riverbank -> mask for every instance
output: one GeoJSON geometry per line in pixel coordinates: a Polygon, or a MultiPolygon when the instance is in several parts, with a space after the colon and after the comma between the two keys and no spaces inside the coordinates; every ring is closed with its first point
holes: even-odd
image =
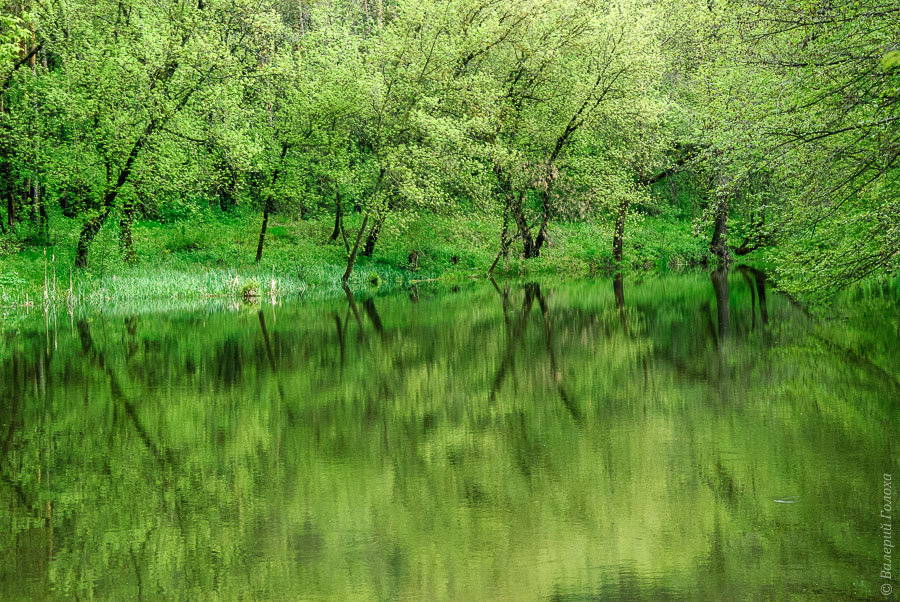
{"type": "MultiPolygon", "coordinates": [[[[260,216],[253,213],[233,215],[214,213],[175,223],[138,222],[133,233],[137,259],[135,265],[122,262],[115,227],[106,227],[98,236],[91,250],[91,267],[83,271],[72,267],[79,223],[60,216],[53,220],[49,247],[28,245],[26,232],[4,236],[0,250],[0,304],[5,309],[39,305],[47,302],[95,306],[124,301],[220,298],[233,299],[300,294],[329,296],[340,292],[347,252],[343,240],[329,241],[334,222],[330,215],[301,221],[272,216],[261,263],[254,263],[260,216]]],[[[431,216],[399,226],[389,220],[371,258],[359,257],[349,284],[353,291],[402,287],[422,281],[456,282],[484,276],[497,255],[498,224],[456,216],[431,216]]],[[[513,248],[508,259],[499,263],[494,275],[521,277],[552,275],[573,277],[612,272],[615,266],[611,252],[612,227],[603,223],[554,224],[550,230],[550,244],[538,259],[521,260],[513,248]]],[[[625,241],[625,264],[618,269],[670,271],[702,264],[710,259],[702,237],[692,236],[689,223],[658,217],[644,217],[631,224],[625,241]]],[[[347,217],[347,236],[357,228],[358,216],[347,217]]]]}

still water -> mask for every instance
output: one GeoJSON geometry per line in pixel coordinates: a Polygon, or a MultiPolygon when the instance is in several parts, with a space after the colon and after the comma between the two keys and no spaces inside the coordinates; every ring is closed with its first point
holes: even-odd
{"type": "Polygon", "coordinates": [[[881,597],[883,474],[900,481],[897,446],[900,429],[900,321],[896,296],[858,293],[823,318],[810,316],[768,285],[761,273],[745,269],[715,274],[555,283],[474,284],[457,289],[415,289],[391,295],[174,310],[33,315],[0,331],[0,599],[362,599],[807,598],[881,597]]]}

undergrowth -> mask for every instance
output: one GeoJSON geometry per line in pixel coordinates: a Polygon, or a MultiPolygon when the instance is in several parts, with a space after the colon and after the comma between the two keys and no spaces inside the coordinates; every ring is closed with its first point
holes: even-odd
{"type": "MultiPolygon", "coordinates": [[[[89,269],[74,269],[72,263],[79,222],[54,215],[47,247],[27,245],[28,225],[0,238],[0,307],[11,308],[51,304],[102,306],[126,300],[187,299],[256,299],[296,295],[331,295],[341,293],[347,253],[343,240],[329,241],[334,219],[326,215],[306,221],[272,216],[260,265],[254,263],[260,218],[255,213],[227,214],[212,211],[188,223],[137,222],[132,229],[137,260],[134,264],[123,263],[114,222],[111,218],[92,244],[89,269]]],[[[703,240],[692,236],[686,223],[668,218],[637,217],[628,227],[623,266],[614,264],[611,251],[612,226],[602,222],[559,223],[551,225],[549,242],[537,259],[522,260],[521,249],[513,246],[494,272],[496,277],[581,276],[631,270],[669,271],[704,263],[709,259],[703,240]]],[[[458,281],[484,276],[497,255],[499,224],[459,216],[428,216],[399,227],[388,221],[372,257],[359,257],[348,285],[354,292],[401,287],[420,281],[458,281]]],[[[361,218],[353,214],[346,219],[346,235],[352,241],[361,218]]]]}

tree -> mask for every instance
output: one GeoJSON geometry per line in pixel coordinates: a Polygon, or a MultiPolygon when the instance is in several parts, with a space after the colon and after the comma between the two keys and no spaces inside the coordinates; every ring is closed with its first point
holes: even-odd
{"type": "Polygon", "coordinates": [[[900,9],[871,1],[830,4],[797,0],[785,3],[762,2],[733,2],[722,13],[718,60],[712,73],[714,88],[724,100],[714,112],[723,159],[733,166],[732,191],[752,189],[762,183],[780,202],[767,204],[761,237],[778,243],[770,252],[782,283],[795,293],[813,295],[834,290],[880,270],[896,268],[900,244],[900,207],[898,203],[900,138],[900,73],[891,61],[900,20],[900,9]]]}
{"type": "Polygon", "coordinates": [[[262,150],[256,160],[258,173],[263,174],[263,215],[256,257],[257,264],[261,261],[268,220],[276,205],[276,198],[301,193],[305,184],[314,178],[337,187],[341,169],[347,165],[350,146],[350,131],[357,118],[358,107],[361,102],[359,82],[359,61],[356,38],[342,26],[323,27],[309,30],[297,40],[283,37],[273,43],[271,50],[272,59],[253,86],[245,91],[244,101],[255,110],[253,131],[257,138],[257,147],[262,150]]]}
{"type": "MultiPolygon", "coordinates": [[[[253,3],[211,0],[189,5],[170,1],[137,8],[116,2],[84,2],[73,0],[54,10],[38,11],[39,28],[47,38],[46,45],[59,60],[68,85],[57,90],[59,109],[65,112],[69,134],[64,141],[88,156],[86,162],[102,182],[99,202],[85,213],[76,250],[75,265],[86,268],[90,245],[114,208],[148,149],[161,138],[178,136],[179,118],[200,94],[242,70],[236,66],[255,63],[253,38],[264,36],[272,17],[253,3]]],[[[131,255],[129,208],[126,204],[123,239],[127,255],[131,255]]]]}
{"type": "Polygon", "coordinates": [[[456,57],[450,34],[459,27],[467,4],[465,0],[423,6],[416,2],[399,2],[394,9],[392,19],[380,25],[378,36],[364,54],[365,87],[371,100],[363,115],[357,145],[371,155],[373,179],[369,197],[362,205],[363,221],[350,252],[343,282],[349,279],[364,237],[363,256],[371,256],[386,220],[393,215],[401,216],[424,210],[434,210],[450,202],[443,183],[448,162],[442,150],[448,135],[457,140],[460,134],[454,122],[446,118],[441,99],[453,81],[449,77],[456,57]]]}
{"type": "MultiPolygon", "coordinates": [[[[595,155],[609,143],[601,134],[634,131],[641,122],[650,123],[659,112],[653,88],[661,65],[652,34],[653,22],[639,6],[626,3],[553,2],[542,6],[527,15],[528,27],[508,44],[499,48],[489,70],[494,84],[495,129],[485,137],[485,149],[495,176],[498,195],[503,199],[504,227],[507,215],[512,219],[526,258],[537,257],[549,238],[548,225],[563,203],[574,199],[557,193],[560,180],[577,175],[567,172],[598,164],[580,159],[581,154],[595,155]]],[[[607,164],[623,160],[622,156],[601,151],[607,164]]]]}

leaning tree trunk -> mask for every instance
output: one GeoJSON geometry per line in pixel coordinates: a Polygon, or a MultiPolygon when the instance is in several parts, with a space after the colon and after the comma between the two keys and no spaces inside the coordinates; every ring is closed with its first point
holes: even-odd
{"type": "Polygon", "coordinates": [[[107,219],[114,205],[119,190],[129,176],[133,162],[139,152],[142,143],[140,139],[133,147],[124,167],[117,180],[115,186],[104,193],[99,213],[89,218],[83,223],[76,248],[75,267],[85,269],[88,265],[88,257],[90,246],[107,219]]]}
{"type": "Polygon", "coordinates": [[[263,218],[259,238],[255,262],[259,264],[262,258],[264,245],[271,206],[271,197],[268,196],[264,208],[263,218]]]}
{"type": "MultiPolygon", "coordinates": [[[[341,281],[346,285],[352,272],[359,249],[363,235],[366,230],[370,214],[366,212],[362,223],[357,233],[354,245],[349,254],[347,267],[341,281]]],[[[385,171],[383,167],[379,172],[371,198],[374,199],[379,192],[385,171]]]]}
{"type": "Polygon", "coordinates": [[[488,272],[488,277],[493,279],[493,273],[501,258],[506,259],[508,256],[509,248],[513,238],[509,236],[509,227],[508,223],[509,215],[509,202],[507,202],[504,208],[502,220],[502,226],[500,236],[500,249],[488,272]]]}
{"type": "Polygon", "coordinates": [[[717,203],[714,224],[713,236],[709,247],[711,252],[716,255],[722,265],[728,266],[731,258],[727,243],[727,229],[728,207],[728,197],[722,196],[717,203]]]}
{"type": "Polygon", "coordinates": [[[623,248],[624,232],[630,201],[625,198],[621,203],[618,211],[614,230],[613,245],[613,258],[616,263],[621,262],[623,258],[623,248]]]}
{"type": "MultiPolygon", "coordinates": [[[[143,133],[137,138],[113,187],[105,192],[101,206],[101,210],[99,214],[92,217],[85,221],[81,229],[76,249],[75,266],[81,268],[86,268],[88,264],[88,251],[93,240],[102,227],[109,215],[115,203],[118,193],[127,181],[133,168],[135,162],[145,142],[160,124],[162,123],[152,120],[147,125],[143,133]]],[[[187,98],[182,98],[181,107],[187,102],[187,98]]]]}
{"type": "MultiPolygon", "coordinates": [[[[76,251],[75,266],[83,268],[88,265],[88,252],[90,245],[109,215],[115,203],[117,195],[128,179],[138,156],[144,145],[151,135],[159,128],[164,126],[171,118],[182,110],[200,86],[195,86],[182,95],[180,100],[168,115],[150,120],[135,141],[127,157],[124,165],[113,187],[105,192],[100,213],[84,222],[80,233],[76,251]]],[[[155,79],[153,83],[162,87],[173,77],[177,70],[178,61],[169,61],[159,77],[155,79]]]]}
{"type": "Polygon", "coordinates": [[[375,224],[372,227],[366,239],[365,245],[362,254],[365,257],[371,257],[372,255],[386,217],[384,216],[377,220],[375,224]]]}
{"type": "Polygon", "coordinates": [[[534,242],[534,257],[538,257],[540,255],[540,251],[544,243],[549,241],[547,234],[547,229],[549,224],[551,208],[550,206],[549,191],[543,192],[542,211],[541,222],[538,234],[534,242]]]}
{"type": "Polygon", "coordinates": [[[81,268],[86,268],[88,265],[88,254],[90,246],[92,242],[103,225],[109,213],[112,206],[112,200],[108,200],[111,194],[109,192],[104,195],[104,200],[103,204],[106,208],[99,214],[85,221],[82,226],[79,237],[76,249],[75,266],[81,268]]]}
{"type": "Polygon", "coordinates": [[[363,222],[357,234],[354,246],[353,247],[348,258],[348,262],[346,270],[342,278],[343,283],[346,285],[352,272],[362,237],[366,227],[369,217],[367,213],[364,216],[363,222]]]}
{"type": "Polygon", "coordinates": [[[511,196],[509,197],[509,206],[514,220],[517,226],[518,234],[522,237],[524,258],[529,259],[538,256],[534,241],[523,210],[524,191],[522,191],[516,200],[511,196]]]}

